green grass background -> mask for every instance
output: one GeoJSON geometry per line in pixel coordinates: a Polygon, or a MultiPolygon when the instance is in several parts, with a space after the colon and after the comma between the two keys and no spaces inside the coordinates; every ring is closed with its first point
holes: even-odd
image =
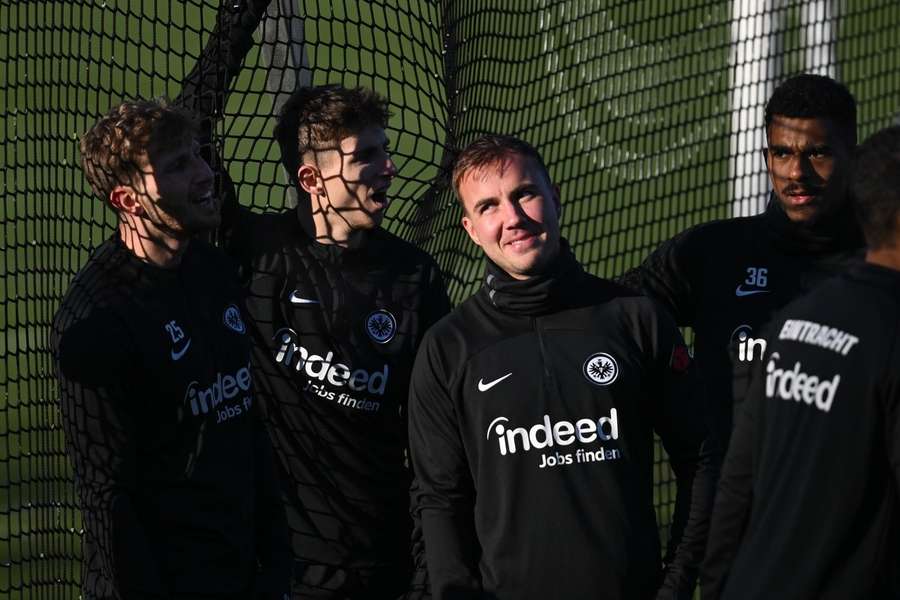
{"type": "MultiPolygon", "coordinates": [[[[666,3],[648,1],[536,0],[530,3],[495,0],[339,2],[298,0],[312,82],[372,86],[389,98],[394,112],[390,131],[400,174],[393,187],[387,227],[421,243],[441,262],[456,302],[474,290],[481,272],[480,257],[457,224],[459,215],[451,196],[442,188],[429,197],[448,140],[463,143],[484,132],[514,133],[539,146],[562,193],[564,233],[590,271],[611,277],[634,265],[660,241],[695,223],[730,215],[728,172],[730,113],[728,98],[731,2],[700,0],[666,3]]],[[[88,191],[78,166],[77,137],[108,107],[130,96],[176,95],[214,23],[217,0],[156,2],[135,0],[31,1],[0,0],[0,369],[0,596],[12,598],[72,598],[78,596],[80,526],[56,410],[47,337],[52,315],[68,283],[91,249],[111,232],[112,216],[88,191]]],[[[859,99],[862,137],[891,122],[898,110],[900,5],[891,0],[838,2],[838,74],[859,99]]],[[[269,74],[258,46],[250,52],[220,130],[242,203],[261,208],[281,208],[289,197],[271,141],[273,96],[265,91],[269,74]]],[[[784,2],[784,74],[804,69],[796,2],[784,2]]],[[[674,493],[666,465],[658,465],[656,494],[661,525],[668,522],[674,493]]]]}

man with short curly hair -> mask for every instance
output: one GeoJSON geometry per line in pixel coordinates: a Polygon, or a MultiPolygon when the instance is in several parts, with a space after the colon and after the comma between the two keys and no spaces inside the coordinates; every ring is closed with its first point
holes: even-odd
{"type": "Polygon", "coordinates": [[[81,139],[81,162],[94,193],[115,211],[119,225],[110,239],[95,249],[72,283],[54,318],[51,341],[59,385],[62,420],[84,520],[83,589],[86,599],[135,598],[283,599],[288,589],[290,561],[284,514],[278,495],[270,443],[258,417],[249,366],[250,344],[242,316],[240,291],[233,267],[222,253],[194,237],[219,225],[219,204],[213,193],[213,173],[199,154],[194,121],[185,113],[161,100],[123,102],[104,115],[81,139]]]}
{"type": "Polygon", "coordinates": [[[788,78],[775,89],[765,108],[766,146],[763,151],[773,191],[764,214],[703,223],[678,234],[651,253],[639,267],[625,274],[620,281],[629,287],[643,292],[665,305],[680,326],[692,327],[695,334],[695,353],[699,371],[708,390],[718,434],[727,441],[731,433],[733,408],[740,404],[752,365],[762,360],[768,339],[760,335],[763,327],[774,312],[833,273],[843,269],[847,260],[862,250],[862,237],[854,220],[848,190],[853,151],[856,145],[856,101],[846,86],[822,75],[802,74],[788,78]]]}
{"type": "Polygon", "coordinates": [[[855,210],[867,243],[865,258],[779,311],[770,324],[767,357],[754,370],[746,402],[736,416],[735,429],[718,488],[707,553],[702,572],[703,599],[808,598],[842,600],[900,597],[900,392],[900,126],[875,133],[859,147],[851,184],[855,210]]]}

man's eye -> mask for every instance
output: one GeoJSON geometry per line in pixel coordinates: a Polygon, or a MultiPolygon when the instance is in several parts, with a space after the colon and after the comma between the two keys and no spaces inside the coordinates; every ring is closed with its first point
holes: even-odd
{"type": "Polygon", "coordinates": [[[789,156],[789,152],[783,149],[770,149],[770,152],[773,157],[778,158],[784,158],[788,156],[789,156]]]}

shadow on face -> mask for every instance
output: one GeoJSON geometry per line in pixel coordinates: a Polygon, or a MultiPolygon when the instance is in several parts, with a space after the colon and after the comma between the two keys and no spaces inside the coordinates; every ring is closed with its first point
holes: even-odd
{"type": "Polygon", "coordinates": [[[317,240],[323,243],[345,244],[358,232],[379,227],[389,203],[388,189],[397,172],[391,157],[387,138],[383,128],[373,126],[365,129],[358,134],[347,136],[338,143],[314,150],[298,169],[298,180],[302,189],[310,194],[312,214],[317,240]]]}
{"type": "Polygon", "coordinates": [[[796,222],[814,222],[824,219],[838,211],[845,203],[848,189],[853,147],[846,134],[829,119],[821,118],[795,118],[776,115],[768,128],[765,155],[768,172],[775,196],[789,218],[796,222]]]}

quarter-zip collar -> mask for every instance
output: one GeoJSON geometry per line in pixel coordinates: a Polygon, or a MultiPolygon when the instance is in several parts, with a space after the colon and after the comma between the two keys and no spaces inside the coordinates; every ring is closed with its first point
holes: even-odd
{"type": "Polygon", "coordinates": [[[482,292],[491,305],[505,313],[526,316],[536,316],[549,313],[563,307],[584,276],[584,272],[571,250],[566,240],[561,239],[559,253],[548,267],[545,273],[523,280],[514,279],[488,258],[482,292]]]}
{"type": "Polygon", "coordinates": [[[863,246],[863,239],[849,202],[845,202],[843,207],[826,219],[813,225],[790,221],[773,192],[763,215],[767,225],[766,231],[772,236],[773,243],[792,254],[819,254],[859,248],[863,246]]]}

